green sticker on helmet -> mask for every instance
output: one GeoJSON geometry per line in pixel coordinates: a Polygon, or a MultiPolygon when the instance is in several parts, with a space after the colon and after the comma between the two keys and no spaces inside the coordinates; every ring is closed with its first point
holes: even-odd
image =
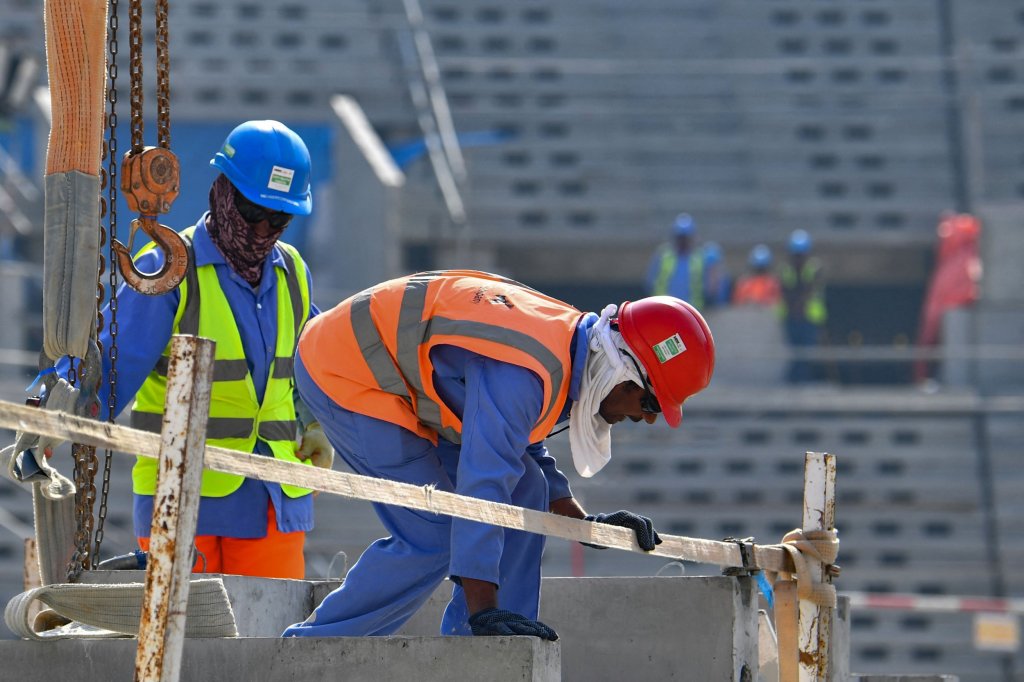
{"type": "Polygon", "coordinates": [[[284,192],[290,192],[295,172],[293,169],[285,168],[276,165],[272,167],[270,178],[268,182],[268,188],[284,192]]]}
{"type": "Polygon", "coordinates": [[[236,151],[233,146],[225,142],[223,149],[224,154],[229,158],[231,158],[234,156],[236,151]]]}
{"type": "Polygon", "coordinates": [[[686,347],[678,333],[651,347],[660,363],[664,363],[681,354],[686,351],[686,347]]]}

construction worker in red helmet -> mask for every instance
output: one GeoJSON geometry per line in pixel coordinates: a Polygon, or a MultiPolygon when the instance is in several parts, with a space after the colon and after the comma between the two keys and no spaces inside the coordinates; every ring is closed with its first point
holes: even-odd
{"type": "MultiPolygon", "coordinates": [[[[338,454],[358,473],[632,529],[641,548],[650,552],[660,541],[650,519],[628,511],[589,515],[576,500],[543,440],[566,421],[574,466],[583,477],[594,476],[610,459],[610,428],[623,420],[655,424],[660,413],[671,428],[680,425],[684,400],[708,386],[714,367],[714,343],[706,322],[689,303],[665,295],[605,307],[600,314],[586,313],[517,282],[478,271],[443,271],[417,274],[385,282],[353,296],[311,320],[301,335],[295,359],[296,385],[302,399],[319,421],[338,454]]],[[[529,635],[556,640],[556,632],[538,620],[543,536],[384,504],[373,505],[390,536],[373,543],[350,570],[342,586],[327,596],[306,621],[289,627],[283,636],[358,636],[394,634],[447,576],[456,584],[441,623],[442,635],[529,635]]]]}

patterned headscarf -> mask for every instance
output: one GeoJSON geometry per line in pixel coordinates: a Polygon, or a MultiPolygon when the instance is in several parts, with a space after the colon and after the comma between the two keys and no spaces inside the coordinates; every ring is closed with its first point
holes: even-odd
{"type": "Polygon", "coordinates": [[[212,185],[209,198],[210,215],[206,226],[212,240],[231,267],[254,288],[258,286],[262,275],[264,262],[285,229],[283,227],[266,236],[259,236],[240,215],[234,203],[236,189],[225,175],[220,174],[212,185]]]}

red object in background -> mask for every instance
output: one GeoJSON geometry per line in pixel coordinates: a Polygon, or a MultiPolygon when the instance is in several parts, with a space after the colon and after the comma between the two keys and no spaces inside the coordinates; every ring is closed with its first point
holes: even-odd
{"type": "Polygon", "coordinates": [[[781,300],[781,288],[777,277],[769,273],[742,276],[737,282],[733,296],[733,305],[759,305],[767,307],[775,306],[781,300]]]}
{"type": "MultiPolygon", "coordinates": [[[[937,229],[938,240],[935,267],[927,292],[922,312],[918,338],[918,346],[936,346],[940,340],[942,319],[947,310],[972,304],[978,299],[982,267],[979,252],[981,225],[979,220],[971,214],[950,214],[943,215],[937,229]]],[[[918,360],[914,370],[915,380],[921,382],[928,378],[928,362],[918,360]]]]}

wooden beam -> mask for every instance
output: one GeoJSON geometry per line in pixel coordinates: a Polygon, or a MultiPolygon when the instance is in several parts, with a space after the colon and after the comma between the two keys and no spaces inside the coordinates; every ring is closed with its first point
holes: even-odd
{"type": "MultiPolygon", "coordinates": [[[[207,446],[205,453],[205,466],[210,469],[267,481],[275,481],[358,499],[402,506],[560,538],[673,559],[726,566],[743,566],[739,545],[734,543],[659,534],[664,542],[649,553],[640,549],[631,530],[603,524],[599,524],[435,490],[428,486],[418,486],[277,460],[254,454],[207,446]]],[[[0,427],[53,436],[127,453],[151,457],[158,456],[158,435],[105,422],[99,422],[71,415],[0,401],[0,427]]],[[[794,566],[786,551],[777,545],[755,545],[753,555],[753,566],[764,570],[794,572],[794,566]]]]}

